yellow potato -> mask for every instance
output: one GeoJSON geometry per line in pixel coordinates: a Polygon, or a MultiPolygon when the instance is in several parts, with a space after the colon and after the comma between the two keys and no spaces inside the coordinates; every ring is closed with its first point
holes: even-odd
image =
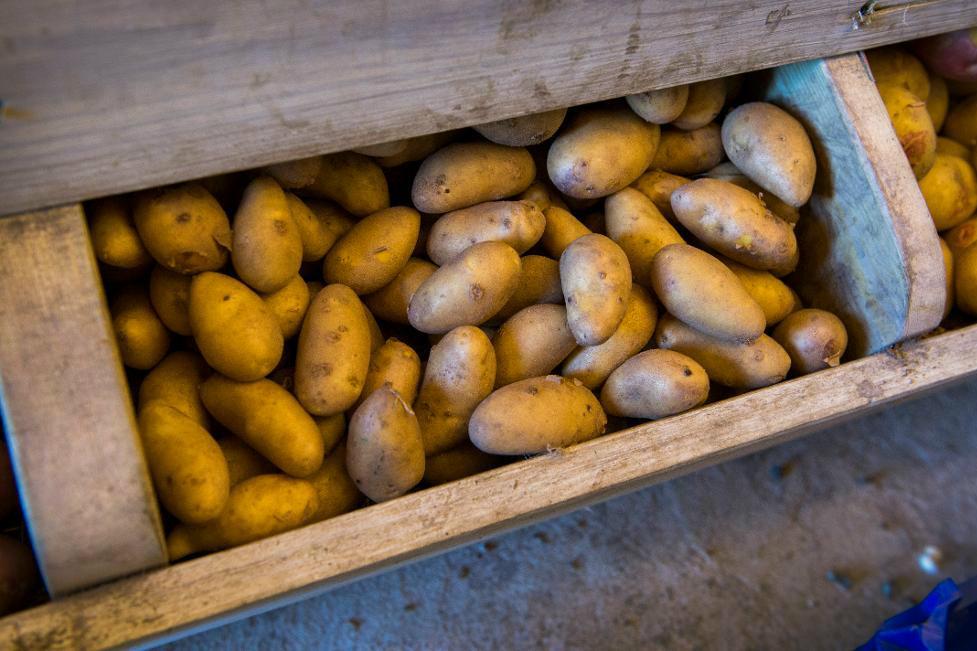
{"type": "Polygon", "coordinates": [[[393,155],[376,158],[376,162],[383,168],[393,168],[408,162],[422,160],[447,144],[452,141],[459,132],[455,130],[420,136],[406,139],[406,147],[400,152],[393,155]]]}
{"type": "Polygon", "coordinates": [[[763,204],[767,207],[776,215],[788,223],[795,224],[799,221],[800,215],[799,209],[786,203],[775,195],[766,191],[740,172],[732,162],[727,161],[708,171],[704,176],[729,182],[748,190],[758,196],[763,204]]]}
{"type": "Polygon", "coordinates": [[[315,421],[323,440],[324,451],[327,456],[335,449],[346,434],[347,428],[346,418],[344,413],[339,413],[329,416],[321,416],[313,417],[315,421]]]}
{"type": "Polygon", "coordinates": [[[761,308],[764,314],[767,327],[775,325],[797,309],[796,305],[798,300],[794,291],[782,281],[768,272],[754,269],[727,259],[720,259],[738,278],[747,292],[761,308]]]}
{"type": "Polygon", "coordinates": [[[591,233],[591,231],[567,210],[556,205],[552,205],[543,211],[546,221],[545,228],[540,243],[544,250],[552,257],[559,258],[567,247],[578,238],[591,233]]]}
{"type": "Polygon", "coordinates": [[[359,490],[375,502],[382,502],[404,494],[420,482],[424,475],[425,455],[418,421],[410,407],[397,392],[388,386],[382,386],[367,397],[354,413],[350,421],[347,445],[347,469],[359,490]]]}
{"type": "Polygon", "coordinates": [[[229,221],[223,209],[213,196],[197,183],[145,192],[138,197],[134,214],[134,221],[141,240],[149,252],[161,265],[180,273],[189,274],[220,269],[226,263],[232,238],[229,221]]]}
{"type": "Polygon", "coordinates": [[[709,379],[703,367],[690,357],[671,350],[654,349],[645,351],[629,359],[611,373],[602,389],[600,396],[601,404],[609,415],[632,418],[657,419],[686,411],[703,403],[709,395],[709,379]]]}
{"type": "Polygon", "coordinates": [[[663,215],[670,220],[675,220],[670,201],[671,195],[674,190],[690,182],[690,179],[665,172],[654,168],[640,177],[631,186],[649,198],[663,215]]]}
{"type": "Polygon", "coordinates": [[[941,130],[947,114],[949,103],[949,92],[945,81],[942,77],[934,76],[930,79],[931,85],[931,91],[929,96],[926,100],[926,107],[934,126],[934,129],[938,132],[941,130]]]}
{"type": "Polygon", "coordinates": [[[261,295],[262,299],[279,324],[284,339],[289,339],[298,334],[310,301],[309,287],[301,276],[296,275],[284,286],[276,292],[261,295]]]}
{"type": "Polygon", "coordinates": [[[959,255],[964,250],[968,248],[977,241],[977,215],[963,222],[942,236],[955,256],[959,255]]]}
{"type": "Polygon", "coordinates": [[[587,441],[603,434],[607,423],[606,415],[597,398],[578,381],[553,375],[526,379],[497,389],[478,405],[471,417],[468,435],[475,446],[486,453],[500,455],[516,455],[537,454],[587,441]]]}
{"type": "Polygon", "coordinates": [[[232,263],[239,278],[258,292],[269,293],[279,290],[297,275],[302,264],[303,250],[301,237],[291,218],[289,206],[282,188],[271,177],[261,177],[252,181],[246,188],[234,219],[233,228],[232,263]]]}
{"type": "Polygon", "coordinates": [[[787,352],[791,359],[791,369],[800,376],[831,367],[838,366],[847,347],[848,339],[847,331],[841,320],[832,313],[818,309],[803,309],[789,315],[774,330],[773,337],[787,352]]]}
{"type": "Polygon", "coordinates": [[[474,130],[490,141],[501,145],[521,147],[540,144],[553,136],[561,126],[568,110],[564,108],[500,120],[475,126],[474,130]]]}
{"type": "Polygon", "coordinates": [[[321,469],[307,479],[316,489],[318,500],[318,507],[310,521],[317,522],[344,514],[357,508],[365,499],[346,469],[346,459],[347,451],[345,442],[337,447],[324,461],[321,469]]]}
{"type": "Polygon", "coordinates": [[[544,211],[551,206],[551,200],[550,191],[542,180],[537,179],[524,191],[517,196],[515,200],[532,202],[538,207],[540,211],[544,211]]]}
{"type": "Polygon", "coordinates": [[[126,204],[120,197],[111,197],[96,202],[92,205],[90,228],[92,246],[97,259],[105,264],[120,268],[131,269],[145,267],[153,260],[140,238],[126,204]]]}
{"type": "Polygon", "coordinates": [[[549,178],[559,191],[568,196],[580,199],[598,198],[614,193],[636,180],[650,165],[659,144],[660,130],[658,125],[647,123],[627,108],[585,108],[576,113],[569,123],[553,141],[548,151],[547,166],[549,178]]]}
{"type": "Polygon", "coordinates": [[[938,157],[940,154],[958,157],[966,161],[970,159],[970,149],[952,139],[941,136],[938,136],[937,141],[936,150],[938,157]]]}
{"type": "Polygon", "coordinates": [[[405,207],[391,207],[372,214],[355,224],[352,229],[333,245],[326,255],[324,265],[324,277],[327,283],[340,283],[346,285],[358,294],[365,294],[378,290],[391,282],[408,261],[416,243],[420,227],[420,215],[415,210],[405,207]]]}
{"type": "Polygon", "coordinates": [[[689,88],[687,102],[681,113],[672,121],[672,125],[683,130],[694,130],[705,126],[714,120],[720,113],[725,103],[727,86],[725,79],[715,79],[691,84],[689,88]]]}
{"type": "Polygon", "coordinates": [[[954,267],[955,300],[957,307],[966,314],[977,317],[977,246],[971,246],[955,254],[954,267]]]}
{"type": "Polygon", "coordinates": [[[112,322],[122,362],[128,367],[143,370],[151,369],[162,359],[169,349],[170,339],[166,328],[155,312],[144,288],[132,286],[121,291],[112,302],[111,309],[112,322]]]}
{"type": "Polygon", "coordinates": [[[633,188],[625,188],[605,199],[605,223],[607,235],[620,246],[627,256],[635,282],[647,286],[649,280],[652,261],[658,251],[669,244],[684,243],[684,239],[666,219],[647,196],[633,188]]]}
{"type": "Polygon", "coordinates": [[[436,271],[438,267],[429,261],[420,258],[412,257],[389,284],[370,294],[363,296],[362,300],[372,313],[383,320],[405,325],[409,324],[408,317],[408,308],[410,299],[419,286],[436,271]]]}
{"type": "Polygon", "coordinates": [[[923,64],[913,55],[898,47],[884,47],[866,51],[865,54],[877,85],[887,84],[902,87],[921,99],[925,100],[931,95],[931,81],[923,64]]]}
{"type": "Polygon", "coordinates": [[[439,218],[432,227],[426,245],[428,256],[437,265],[445,265],[473,244],[486,241],[500,241],[509,245],[521,254],[533,246],[542,236],[546,223],[543,213],[536,204],[528,201],[494,201],[480,204],[448,213],[439,218]]]}
{"type": "Polygon", "coordinates": [[[378,323],[372,313],[363,304],[363,312],[366,318],[370,339],[370,348],[371,354],[379,349],[383,344],[385,340],[378,323]]]}
{"type": "Polygon", "coordinates": [[[234,380],[243,381],[257,380],[267,375],[277,366],[283,351],[284,339],[277,319],[260,297],[244,284],[228,276],[213,272],[205,272],[194,277],[191,284],[189,311],[191,329],[200,352],[211,367],[234,380]]]}
{"type": "Polygon", "coordinates": [[[226,461],[229,473],[229,483],[232,488],[243,481],[259,475],[276,473],[277,468],[252,448],[236,437],[228,436],[217,442],[226,461]]]}
{"type": "Polygon", "coordinates": [[[492,143],[472,142],[450,144],[426,158],[418,170],[412,185],[412,200],[418,210],[428,213],[444,213],[486,202],[510,197],[526,190],[535,178],[536,169],[532,157],[526,149],[502,146],[492,143]]]}
{"type": "Polygon", "coordinates": [[[306,188],[314,182],[322,167],[322,156],[314,156],[266,166],[263,170],[274,178],[283,188],[292,189],[306,188]]]}
{"type": "Polygon", "coordinates": [[[153,400],[161,401],[173,407],[203,427],[208,428],[209,419],[200,399],[198,387],[210,373],[210,369],[198,354],[185,351],[176,351],[168,355],[148,373],[140,385],[138,393],[138,405],[140,409],[153,400]]]}
{"type": "Polygon", "coordinates": [[[356,404],[360,404],[376,390],[386,384],[395,390],[408,405],[413,404],[416,397],[421,371],[421,363],[417,354],[410,346],[391,337],[377,350],[372,354],[362,393],[356,404]]]}
{"type": "Polygon", "coordinates": [[[564,252],[560,259],[561,284],[566,298],[568,324],[578,344],[588,346],[600,344],[610,338],[623,319],[632,285],[632,275],[626,254],[614,241],[604,235],[592,234],[575,240],[564,252]]]}
{"type": "Polygon", "coordinates": [[[936,136],[932,121],[926,109],[925,102],[901,86],[882,85],[878,88],[897,136],[917,179],[921,179],[929,171],[935,160],[936,136]]]}
{"type": "Polygon", "coordinates": [[[548,374],[574,350],[576,343],[567,323],[567,310],[563,305],[542,304],[530,306],[518,312],[502,325],[493,339],[497,368],[495,386],[498,387],[528,378],[548,374]]]}
{"type": "Polygon", "coordinates": [[[951,107],[945,121],[943,131],[944,135],[956,141],[969,147],[977,147],[977,92],[951,107]]]}
{"type": "Polygon", "coordinates": [[[683,112],[689,99],[689,85],[684,84],[676,86],[629,95],[625,98],[631,109],[646,121],[660,125],[664,125],[677,119],[683,112]]]}
{"type": "Polygon", "coordinates": [[[563,305],[564,301],[559,271],[559,263],[555,260],[544,256],[534,255],[526,255],[521,260],[521,268],[516,291],[509,300],[496,314],[492,319],[499,320],[505,320],[524,308],[537,304],[551,303],[563,305]]]}
{"type": "Polygon", "coordinates": [[[179,335],[188,336],[192,334],[189,318],[189,296],[192,277],[174,272],[160,265],[156,265],[150,275],[149,282],[149,294],[150,300],[159,318],[168,329],[179,335]]]}
{"type": "Polygon", "coordinates": [[[229,496],[229,476],[228,467],[219,446],[207,431],[192,419],[173,407],[159,400],[153,400],[144,405],[139,414],[139,428],[144,452],[158,497],[165,509],[182,522],[196,524],[216,518],[224,508],[229,496]]]}
{"type": "Polygon", "coordinates": [[[431,350],[414,407],[421,432],[426,456],[437,454],[457,446],[466,439],[469,419],[476,406],[493,391],[496,373],[496,360],[493,345],[485,333],[473,326],[462,326],[447,333],[431,350]]]}
{"type": "Polygon", "coordinates": [[[290,215],[302,242],[303,261],[310,262],[321,260],[338,239],[352,228],[353,222],[345,212],[329,202],[312,200],[304,202],[292,193],[285,193],[290,215]]]}
{"type": "Polygon", "coordinates": [[[977,176],[967,160],[953,156],[937,154],[934,164],[929,171],[919,182],[919,186],[937,230],[941,231],[955,227],[972,215],[977,207],[977,176]]]}
{"type": "Polygon", "coordinates": [[[678,175],[688,176],[702,173],[718,165],[725,158],[719,125],[711,123],[700,128],[689,131],[674,129],[662,129],[660,144],[650,166],[651,168],[678,175]]]}
{"type": "Polygon", "coordinates": [[[400,139],[357,148],[352,151],[361,154],[373,157],[386,157],[395,156],[406,151],[408,147],[408,139],[400,139]]]}
{"type": "Polygon", "coordinates": [[[459,480],[485,471],[500,466],[500,458],[480,451],[468,441],[455,448],[430,457],[426,458],[424,480],[428,485],[439,485],[459,480]]]}
{"type": "Polygon", "coordinates": [[[944,263],[946,284],[946,300],[943,315],[944,320],[949,315],[953,308],[955,296],[954,269],[954,257],[953,253],[945,241],[941,236],[940,243],[944,263]]]}
{"type": "Polygon", "coordinates": [[[332,200],[348,212],[357,216],[366,216],[389,207],[389,192],[387,182],[382,170],[371,158],[352,152],[341,152],[323,156],[320,169],[313,183],[301,191],[312,196],[332,200]]]}

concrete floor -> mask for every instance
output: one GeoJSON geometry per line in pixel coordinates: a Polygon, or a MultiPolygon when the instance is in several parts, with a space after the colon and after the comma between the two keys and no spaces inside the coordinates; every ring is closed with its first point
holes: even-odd
{"type": "Polygon", "coordinates": [[[977,573],[977,380],[797,441],[350,585],[309,600],[184,639],[167,649],[273,648],[278,649],[585,649],[845,649],[865,641],[882,621],[923,596],[944,575],[961,581],[977,573]],[[915,557],[929,544],[944,553],[938,577],[921,572],[915,557]]]}

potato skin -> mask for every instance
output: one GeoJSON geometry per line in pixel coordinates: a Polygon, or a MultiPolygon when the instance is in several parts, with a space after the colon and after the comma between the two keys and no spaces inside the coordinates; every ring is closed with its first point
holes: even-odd
{"type": "Polygon", "coordinates": [[[175,351],[168,355],[148,373],[140,385],[138,393],[139,410],[153,400],[161,401],[176,409],[206,429],[209,424],[209,418],[200,399],[198,388],[211,371],[201,356],[195,353],[186,351],[175,351]]]}
{"type": "Polygon", "coordinates": [[[272,178],[265,176],[253,180],[246,188],[234,219],[231,257],[234,268],[240,279],[258,292],[269,293],[280,289],[299,273],[303,253],[301,237],[292,220],[287,200],[280,186],[272,178]]]}
{"type": "Polygon", "coordinates": [[[325,256],[324,277],[327,283],[342,283],[358,294],[366,294],[378,290],[391,282],[408,261],[415,246],[420,228],[420,214],[408,207],[392,207],[372,214],[355,224],[352,229],[333,245],[325,256]]]}
{"type": "Polygon", "coordinates": [[[971,147],[977,146],[977,92],[956,104],[950,109],[946,118],[943,131],[944,135],[966,146],[971,147]]]}
{"type": "Polygon", "coordinates": [[[317,522],[343,514],[353,510],[364,502],[364,497],[349,474],[346,464],[347,448],[346,443],[342,442],[332,453],[327,456],[319,470],[306,479],[314,486],[317,493],[318,500],[318,507],[310,521],[317,522]]]}
{"type": "Polygon", "coordinates": [[[502,145],[520,147],[540,144],[553,136],[561,126],[568,110],[564,108],[495,121],[473,126],[474,130],[490,141],[502,145]]]}
{"type": "Polygon", "coordinates": [[[652,349],[643,352],[629,359],[611,373],[602,389],[600,397],[601,404],[609,415],[634,418],[657,419],[686,411],[703,403],[709,395],[709,379],[703,367],[688,356],[670,350],[652,349]]]}
{"type": "Polygon", "coordinates": [[[445,265],[473,244],[485,241],[499,241],[508,244],[520,254],[532,247],[542,237],[546,224],[546,219],[536,204],[528,201],[496,201],[479,204],[445,214],[435,222],[429,234],[426,247],[430,259],[437,265],[445,265]]]}
{"type": "Polygon", "coordinates": [[[227,436],[217,441],[226,461],[229,473],[229,483],[232,488],[243,481],[259,475],[275,473],[277,470],[274,465],[249,446],[235,436],[227,436]]]}
{"type": "Polygon", "coordinates": [[[322,166],[322,156],[315,156],[306,158],[293,160],[267,166],[263,170],[278,182],[282,188],[293,189],[303,188],[313,184],[322,166]]]}
{"type": "Polygon", "coordinates": [[[690,179],[660,170],[654,168],[640,177],[631,186],[649,198],[662,214],[671,221],[676,220],[670,203],[671,195],[677,188],[690,182],[690,179]]]}
{"type": "Polygon", "coordinates": [[[943,237],[954,255],[958,255],[977,241],[977,216],[966,220],[943,235],[943,237]]]}
{"type": "Polygon", "coordinates": [[[602,343],[611,337],[623,319],[632,285],[632,274],[626,254],[614,241],[604,235],[590,234],[576,240],[567,247],[560,259],[561,284],[566,298],[568,324],[578,344],[589,346],[602,343]]]}
{"type": "Polygon", "coordinates": [[[162,359],[169,349],[170,338],[166,328],[154,310],[145,289],[140,287],[131,286],[122,290],[111,303],[112,323],[122,361],[128,367],[143,370],[151,369],[162,359]]]}
{"type": "Polygon", "coordinates": [[[566,447],[595,438],[604,432],[607,421],[604,411],[596,397],[578,381],[550,375],[522,380],[498,389],[479,404],[472,415],[469,425],[469,435],[473,445],[489,454],[506,455],[540,454],[554,448],[566,447]]]}
{"type": "Polygon", "coordinates": [[[676,243],[684,243],[684,239],[665,218],[650,199],[634,188],[625,188],[605,199],[605,227],[608,236],[620,246],[627,256],[635,283],[648,285],[653,257],[666,245],[676,243]]]}
{"type": "Polygon", "coordinates": [[[408,162],[422,160],[428,156],[452,141],[459,132],[457,129],[449,131],[415,137],[406,139],[406,147],[400,152],[393,155],[375,158],[376,162],[383,168],[389,168],[396,167],[408,162]]]}
{"type": "Polygon", "coordinates": [[[967,315],[977,316],[977,246],[971,246],[955,254],[954,275],[956,306],[967,315]]]}
{"type": "Polygon", "coordinates": [[[345,234],[353,226],[353,222],[345,211],[328,202],[313,200],[304,201],[292,193],[286,192],[285,195],[292,221],[299,234],[302,244],[302,261],[307,262],[314,262],[322,259],[338,238],[345,234]]]}
{"type": "Polygon", "coordinates": [[[547,167],[549,178],[559,191],[568,196],[580,199],[599,198],[620,190],[636,180],[650,165],[659,144],[660,128],[643,120],[626,108],[587,108],[579,111],[553,141],[547,154],[547,167]]]}
{"type": "Polygon", "coordinates": [[[704,176],[730,182],[757,195],[761,202],[776,215],[790,224],[796,224],[800,218],[799,209],[786,203],[775,195],[766,191],[738,170],[732,162],[727,161],[708,171],[704,176]]]}
{"type": "Polygon", "coordinates": [[[591,233],[590,229],[582,223],[565,208],[556,205],[552,205],[543,211],[546,221],[544,232],[540,241],[543,248],[552,258],[559,258],[565,250],[573,241],[591,233]]]}
{"type": "Polygon", "coordinates": [[[689,88],[687,102],[680,115],[672,121],[672,125],[683,130],[693,130],[703,127],[713,121],[720,113],[725,103],[727,80],[721,78],[691,84],[689,88]]]}
{"type": "Polygon", "coordinates": [[[381,168],[370,157],[348,151],[323,156],[320,169],[313,183],[303,188],[302,192],[311,196],[328,199],[338,204],[346,211],[357,216],[366,216],[389,207],[389,191],[386,179],[381,168]]]}
{"type": "Polygon", "coordinates": [[[939,239],[943,257],[946,283],[946,300],[943,315],[944,320],[949,315],[953,308],[955,301],[955,294],[954,271],[955,267],[954,260],[954,254],[942,236],[939,239]]]}
{"type": "Polygon", "coordinates": [[[904,88],[890,85],[881,85],[879,91],[901,145],[917,179],[923,178],[935,162],[936,136],[932,121],[926,109],[925,102],[904,88]]]}
{"type": "Polygon", "coordinates": [[[977,206],[977,176],[967,160],[954,156],[937,154],[933,165],[929,171],[918,183],[937,230],[942,231],[956,226],[972,215],[977,206]]]}
{"type": "Polygon", "coordinates": [[[391,282],[378,290],[362,297],[364,303],[374,315],[384,320],[408,326],[408,307],[411,298],[421,284],[439,268],[434,264],[421,258],[411,257],[391,282]]]}
{"type": "Polygon", "coordinates": [[[931,91],[929,97],[926,98],[926,107],[934,126],[934,129],[938,132],[941,130],[947,114],[949,106],[949,91],[945,80],[942,77],[934,76],[930,79],[931,85],[931,91]]]}
{"type": "Polygon", "coordinates": [[[149,282],[149,298],[158,317],[168,329],[179,335],[188,336],[192,334],[189,318],[189,294],[192,277],[174,272],[160,265],[156,265],[150,275],[149,282]]]}
{"type": "Polygon", "coordinates": [[[702,173],[716,166],[723,160],[725,155],[722,144],[720,127],[713,122],[700,128],[689,131],[674,129],[663,129],[659,146],[651,164],[651,168],[678,175],[688,176],[702,173]]]}
{"type": "Polygon", "coordinates": [[[492,143],[475,142],[450,144],[426,158],[418,170],[412,185],[412,201],[419,211],[427,213],[445,213],[489,201],[503,199],[517,194],[527,189],[535,177],[536,169],[531,155],[523,148],[508,147],[492,143]]]}
{"type": "Polygon", "coordinates": [[[519,254],[506,243],[489,241],[473,245],[447,264],[441,267],[419,286],[411,298],[408,309],[408,320],[415,329],[428,334],[443,334],[460,325],[478,325],[484,323],[502,308],[515,292],[521,269],[519,254]]]}
{"type": "Polygon", "coordinates": [[[220,269],[226,263],[232,239],[230,225],[226,214],[216,199],[199,184],[188,184],[171,188],[146,192],[138,197],[134,214],[134,221],[141,240],[151,255],[160,264],[178,273],[189,274],[220,269]]]}
{"type": "Polygon", "coordinates": [[[110,197],[97,201],[92,205],[90,227],[92,246],[97,259],[105,264],[120,268],[133,269],[147,266],[153,260],[141,240],[125,202],[120,197],[110,197]]]}
{"type": "Polygon", "coordinates": [[[803,375],[838,365],[847,347],[848,337],[846,328],[838,317],[827,311],[816,309],[803,309],[789,315],[774,330],[773,337],[787,352],[791,359],[793,371],[799,375],[803,375]]]}
{"type": "Polygon", "coordinates": [[[410,346],[391,337],[372,354],[362,393],[356,404],[360,404],[375,391],[386,384],[396,391],[408,405],[413,404],[417,394],[421,371],[421,364],[418,355],[410,346]]]}
{"type": "Polygon", "coordinates": [[[426,458],[424,480],[429,485],[439,485],[459,480],[485,471],[497,467],[502,461],[497,457],[483,452],[467,441],[456,448],[426,458]]]}
{"type": "Polygon", "coordinates": [[[385,157],[394,156],[400,154],[406,150],[408,146],[408,139],[399,139],[395,140],[357,148],[352,150],[357,153],[373,157],[385,157]]]}
{"type": "Polygon", "coordinates": [[[334,451],[345,436],[347,431],[347,425],[346,418],[344,413],[340,413],[330,416],[317,416],[313,418],[318,428],[323,441],[325,455],[329,455],[334,451]]]}
{"type": "Polygon", "coordinates": [[[549,303],[562,305],[564,301],[559,271],[559,263],[551,258],[538,255],[528,255],[521,258],[521,268],[516,291],[505,305],[494,315],[493,320],[505,320],[524,308],[537,304],[549,303]]]}
{"type": "Polygon", "coordinates": [[[551,204],[551,200],[550,191],[545,182],[539,179],[535,179],[525,191],[516,196],[516,200],[533,202],[541,211],[545,211],[551,204]]]}
{"type": "Polygon", "coordinates": [[[970,150],[965,146],[952,139],[942,136],[938,136],[937,141],[936,149],[938,157],[941,154],[955,156],[964,160],[969,160],[970,156],[970,150]]]}
{"type": "Polygon", "coordinates": [[[548,374],[572,352],[576,343],[567,323],[567,311],[563,305],[542,304],[530,306],[516,313],[501,326],[493,339],[497,367],[495,388],[524,379],[548,374]]]}
{"type": "Polygon", "coordinates": [[[284,339],[288,340],[297,335],[303,322],[306,311],[310,302],[309,288],[304,279],[296,274],[285,286],[274,292],[260,295],[262,299],[279,324],[284,339]]]}
{"type": "Polygon", "coordinates": [[[920,61],[913,55],[897,47],[884,47],[867,50],[865,54],[877,85],[892,85],[904,88],[923,100],[927,100],[931,93],[931,82],[926,70],[920,61]]]}
{"type": "Polygon", "coordinates": [[[281,358],[284,341],[278,321],[259,296],[243,283],[228,276],[214,272],[205,272],[194,277],[191,284],[189,313],[192,332],[200,352],[211,367],[234,380],[250,381],[262,378],[273,370],[281,358]]]}
{"type": "Polygon", "coordinates": [[[762,309],[767,327],[774,326],[795,310],[797,300],[792,289],[779,279],[768,272],[757,270],[727,259],[720,260],[736,275],[749,295],[753,298],[762,309]]]}
{"type": "Polygon", "coordinates": [[[628,105],[635,113],[648,122],[660,125],[664,125],[677,119],[682,113],[685,108],[689,98],[689,85],[683,84],[677,86],[629,95],[625,98],[628,105]]]}

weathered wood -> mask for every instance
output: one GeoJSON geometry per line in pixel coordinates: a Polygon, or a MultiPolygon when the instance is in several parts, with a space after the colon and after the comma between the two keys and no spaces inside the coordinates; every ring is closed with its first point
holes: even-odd
{"type": "Polygon", "coordinates": [[[71,206],[0,219],[0,396],[11,452],[34,549],[49,592],[59,595],[165,563],[166,557],[158,511],[142,455],[126,383],[118,357],[96,263],[80,206],[71,206]]]}
{"type": "Polygon", "coordinates": [[[327,3],[287,0],[275,3],[118,0],[95,0],[81,4],[48,0],[8,0],[0,4],[0,96],[0,215],[472,124],[894,42],[977,24],[977,5],[971,0],[899,0],[879,4],[865,21],[855,20],[860,0],[812,0],[743,2],[739,0],[596,2],[499,2],[495,0],[349,0],[327,3]]]}

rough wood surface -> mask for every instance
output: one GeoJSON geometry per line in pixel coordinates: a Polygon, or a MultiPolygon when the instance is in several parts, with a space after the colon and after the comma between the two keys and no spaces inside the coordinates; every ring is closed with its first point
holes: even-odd
{"type": "Polygon", "coordinates": [[[8,0],[0,4],[0,215],[472,124],[874,46],[977,24],[977,5],[971,0],[895,0],[877,5],[872,15],[861,21],[854,18],[862,2],[850,0],[797,0],[791,1],[697,0],[681,3],[652,0],[608,4],[591,2],[499,2],[495,0],[422,0],[406,3],[381,0],[226,2],[99,0],[77,3],[48,0],[8,0]]]}
{"type": "Polygon", "coordinates": [[[118,357],[99,276],[80,206],[72,206],[0,219],[0,400],[31,538],[46,583],[52,595],[60,595],[165,563],[165,550],[155,499],[144,464],[125,379],[118,357]]]}

